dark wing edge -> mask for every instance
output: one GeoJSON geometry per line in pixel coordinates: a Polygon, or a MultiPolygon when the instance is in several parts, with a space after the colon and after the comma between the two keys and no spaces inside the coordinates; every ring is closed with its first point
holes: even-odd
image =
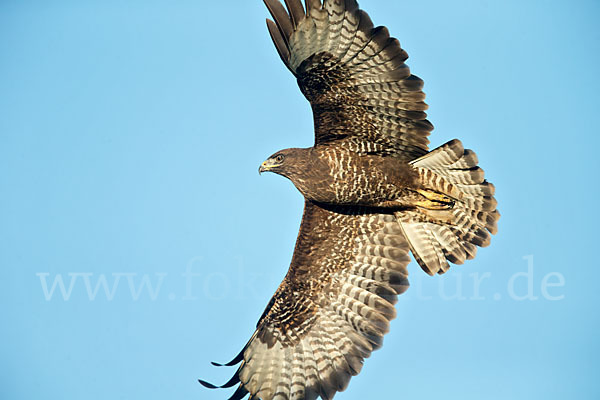
{"type": "Polygon", "coordinates": [[[303,93],[312,105],[315,122],[315,143],[319,145],[335,140],[347,139],[349,149],[358,152],[393,156],[409,161],[425,154],[428,149],[428,137],[433,127],[427,119],[423,81],[410,73],[408,66],[404,63],[408,57],[397,39],[391,37],[386,27],[374,27],[367,13],[359,9],[355,0],[325,0],[323,4],[318,0],[306,0],[306,12],[300,0],[285,0],[287,9],[277,0],[263,0],[274,20],[266,20],[271,37],[280,56],[286,66],[296,77],[303,93]]]}
{"type": "MultiPolygon", "coordinates": [[[[241,363],[231,380],[221,387],[231,387],[239,383],[238,388],[231,399],[239,399],[249,394],[250,398],[273,399],[315,399],[319,396],[327,400],[346,388],[351,377],[359,374],[365,358],[382,345],[383,337],[389,330],[389,323],[395,316],[394,305],[398,296],[408,288],[407,270],[409,246],[394,215],[371,213],[356,209],[326,209],[307,201],[292,262],[289,271],[273,297],[258,324],[255,333],[238,357],[226,364],[241,363]]],[[[204,386],[211,388],[218,387],[201,380],[204,386]]]]}

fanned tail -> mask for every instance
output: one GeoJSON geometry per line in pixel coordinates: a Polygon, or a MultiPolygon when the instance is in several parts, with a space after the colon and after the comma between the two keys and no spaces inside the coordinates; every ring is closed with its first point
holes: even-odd
{"type": "Polygon", "coordinates": [[[465,260],[474,258],[478,247],[489,246],[491,235],[497,233],[497,221],[501,215],[496,209],[497,203],[494,197],[495,186],[485,180],[483,170],[477,166],[478,160],[473,151],[464,149],[461,142],[455,139],[412,161],[411,165],[418,171],[425,196],[434,199],[438,196],[452,199],[451,203],[444,209],[429,209],[425,207],[418,207],[414,210],[397,213],[398,220],[410,245],[413,255],[424,271],[431,275],[437,273],[442,274],[449,269],[448,261],[461,265],[465,260]]]}

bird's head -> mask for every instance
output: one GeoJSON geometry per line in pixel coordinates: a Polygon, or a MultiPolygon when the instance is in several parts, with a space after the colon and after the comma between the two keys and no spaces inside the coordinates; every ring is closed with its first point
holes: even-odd
{"type": "Polygon", "coordinates": [[[274,154],[264,161],[259,168],[259,173],[266,172],[273,172],[288,178],[306,199],[322,203],[326,203],[331,202],[335,195],[332,188],[331,168],[328,162],[328,157],[324,157],[321,149],[314,147],[308,148],[294,148],[282,150],[274,154]]]}
{"type": "Polygon", "coordinates": [[[273,172],[291,179],[298,173],[305,169],[308,149],[291,148],[279,151],[272,155],[259,166],[259,173],[268,172],[273,172]]]}

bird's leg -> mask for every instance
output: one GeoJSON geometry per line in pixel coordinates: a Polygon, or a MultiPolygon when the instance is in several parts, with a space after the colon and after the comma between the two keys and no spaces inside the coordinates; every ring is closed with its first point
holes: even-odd
{"type": "Polygon", "coordinates": [[[456,201],[450,197],[439,192],[427,189],[417,189],[416,192],[421,195],[423,199],[418,200],[413,204],[418,207],[430,210],[439,210],[452,209],[456,201]]]}
{"type": "Polygon", "coordinates": [[[449,210],[453,208],[455,203],[455,199],[442,193],[428,189],[406,189],[399,198],[391,201],[383,201],[375,204],[376,207],[389,208],[418,208],[422,210],[441,211],[449,210]]]}
{"type": "Polygon", "coordinates": [[[438,213],[435,211],[440,211],[444,212],[453,209],[456,200],[448,195],[429,189],[407,189],[402,191],[402,195],[394,200],[386,200],[369,204],[367,205],[374,207],[390,209],[412,209],[417,208],[429,215],[430,214],[435,218],[438,219],[438,213]],[[432,211],[432,213],[426,213],[426,211],[432,211]]]}

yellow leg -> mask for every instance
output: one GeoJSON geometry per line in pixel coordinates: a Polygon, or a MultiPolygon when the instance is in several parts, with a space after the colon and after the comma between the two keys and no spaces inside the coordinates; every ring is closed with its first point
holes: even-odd
{"type": "Polygon", "coordinates": [[[416,206],[431,210],[438,210],[451,209],[454,205],[454,199],[441,193],[430,190],[417,189],[418,193],[426,199],[424,200],[419,200],[414,203],[416,206]]]}

